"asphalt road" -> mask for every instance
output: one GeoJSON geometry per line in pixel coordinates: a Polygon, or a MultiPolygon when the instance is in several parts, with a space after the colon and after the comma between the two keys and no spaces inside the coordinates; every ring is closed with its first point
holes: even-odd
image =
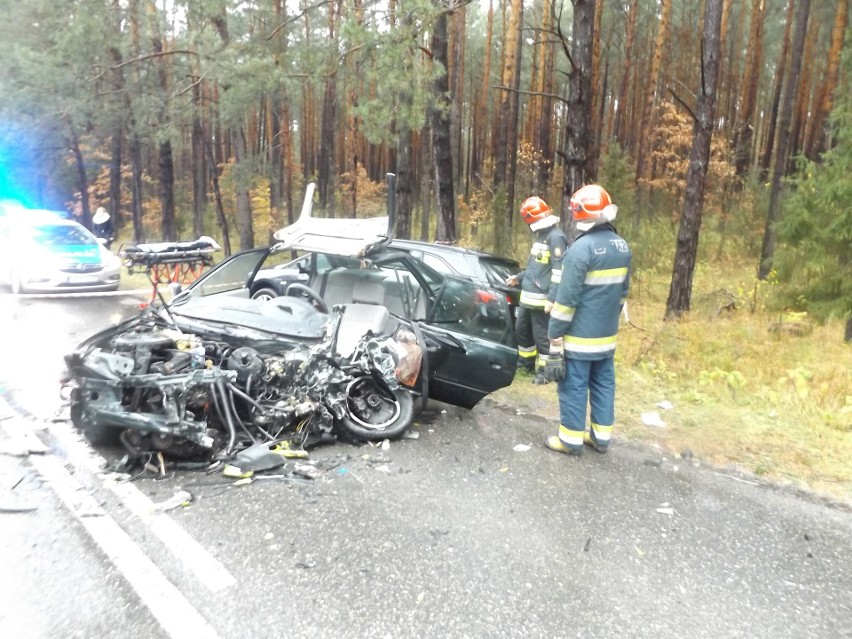
{"type": "MultiPolygon", "coordinates": [[[[123,297],[25,298],[1,297],[0,424],[0,502],[36,508],[28,512],[0,513],[0,635],[36,637],[175,637],[179,636],[314,637],[852,637],[852,515],[847,509],[767,484],[705,467],[699,461],[661,459],[657,453],[617,442],[609,454],[566,458],[539,445],[553,423],[486,401],[470,412],[436,404],[414,425],[418,438],[391,442],[389,448],[335,444],[311,452],[318,478],[303,482],[269,479],[241,485],[220,476],[191,471],[157,480],[151,473],[119,486],[94,468],[101,458],[90,456],[67,421],[57,392],[63,353],[113,316],[133,313],[137,300],[123,297]],[[163,503],[182,489],[193,495],[189,505],[155,514],[150,503],[163,503]],[[11,456],[32,432],[49,448],[43,455],[11,456]],[[117,537],[127,541],[121,548],[109,546],[117,537]]],[[[106,449],[97,453],[112,461],[122,452],[106,449]]]]}

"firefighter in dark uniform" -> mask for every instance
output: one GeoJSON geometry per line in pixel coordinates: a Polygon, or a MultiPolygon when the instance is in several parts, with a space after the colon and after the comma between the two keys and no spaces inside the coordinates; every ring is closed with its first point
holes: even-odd
{"type": "Polygon", "coordinates": [[[548,381],[543,374],[544,358],[548,353],[549,342],[547,337],[548,317],[561,277],[561,262],[568,243],[566,235],[559,226],[559,218],[553,214],[546,202],[538,197],[534,196],[526,199],[520,209],[521,215],[534,234],[534,238],[526,268],[505,282],[509,285],[521,287],[520,303],[516,320],[516,335],[519,357],[519,368],[535,372],[533,384],[544,384],[548,381]]]}

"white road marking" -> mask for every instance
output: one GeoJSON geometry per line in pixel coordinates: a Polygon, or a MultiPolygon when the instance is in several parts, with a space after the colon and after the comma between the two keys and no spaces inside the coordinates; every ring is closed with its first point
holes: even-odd
{"type": "MultiPolygon", "coordinates": [[[[134,485],[129,482],[103,481],[103,486],[115,494],[126,508],[150,528],[151,532],[168,548],[170,552],[212,592],[218,592],[236,584],[236,579],[224,566],[172,519],[165,513],[157,512],[154,503],[134,485]]],[[[66,428],[51,428],[51,432],[61,444],[72,464],[96,475],[101,473],[106,461],[85,443],[76,437],[66,428]]]]}
{"type": "Polygon", "coordinates": [[[214,639],[220,636],[197,610],[144,553],[114,520],[106,514],[75,478],[66,470],[58,459],[52,456],[30,455],[29,460],[66,507],[126,579],[168,635],[175,638],[193,637],[214,639]]]}

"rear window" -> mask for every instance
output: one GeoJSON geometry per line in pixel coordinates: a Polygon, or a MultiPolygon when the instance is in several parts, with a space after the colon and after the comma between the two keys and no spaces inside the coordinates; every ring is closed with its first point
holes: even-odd
{"type": "Polygon", "coordinates": [[[512,260],[488,258],[482,257],[480,262],[488,280],[491,285],[501,285],[505,283],[506,279],[520,271],[520,265],[512,260]]]}

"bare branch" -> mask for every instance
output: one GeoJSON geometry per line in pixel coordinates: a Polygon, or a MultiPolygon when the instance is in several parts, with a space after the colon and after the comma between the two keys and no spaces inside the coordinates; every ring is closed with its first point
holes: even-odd
{"type": "Polygon", "coordinates": [[[689,105],[684,102],[674,91],[671,87],[667,87],[667,89],[672,96],[678,103],[682,105],[689,114],[696,124],[699,120],[689,105]]]}

